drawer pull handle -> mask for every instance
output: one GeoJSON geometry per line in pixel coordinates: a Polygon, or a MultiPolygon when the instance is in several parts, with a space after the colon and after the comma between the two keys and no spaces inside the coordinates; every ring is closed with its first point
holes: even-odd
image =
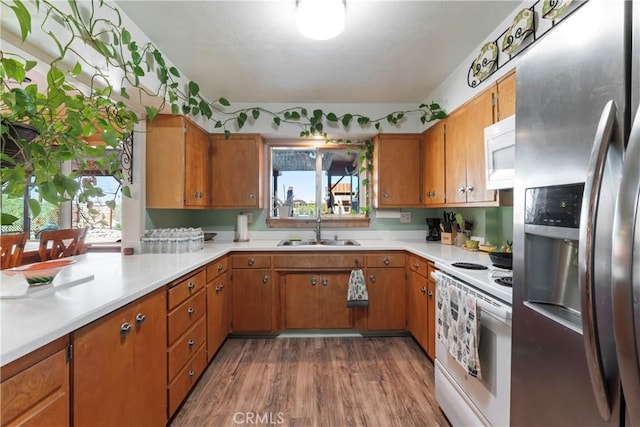
{"type": "Polygon", "coordinates": [[[382,260],[384,265],[389,265],[390,261],[388,257],[384,257],[382,260]]]}
{"type": "Polygon", "coordinates": [[[217,267],[218,272],[219,272],[223,269],[223,265],[221,264],[220,263],[217,267]]]}
{"type": "Polygon", "coordinates": [[[426,291],[426,287],[423,287],[419,290],[423,293],[427,292],[426,291]]]}
{"type": "Polygon", "coordinates": [[[194,377],[195,376],[195,372],[194,370],[190,370],[188,373],[189,378],[190,377],[194,377]]]}
{"type": "Polygon", "coordinates": [[[376,279],[376,278],[372,273],[369,277],[370,282],[375,283],[376,279]]]}
{"type": "Polygon", "coordinates": [[[417,269],[418,267],[419,269],[419,264],[418,262],[414,262],[413,267],[417,269]]]}
{"type": "Polygon", "coordinates": [[[126,322],[121,325],[121,329],[120,330],[121,336],[124,336],[132,332],[132,326],[128,323],[126,322]]]}
{"type": "Polygon", "coordinates": [[[268,282],[269,278],[269,276],[268,275],[264,275],[262,280],[265,285],[268,282]]]}
{"type": "Polygon", "coordinates": [[[193,315],[195,311],[193,307],[189,307],[187,311],[190,317],[191,316],[193,315]]]}
{"type": "Polygon", "coordinates": [[[188,287],[188,288],[191,292],[195,287],[195,284],[193,282],[189,282],[188,287]]]}
{"type": "Polygon", "coordinates": [[[255,264],[255,260],[254,258],[250,258],[248,261],[248,265],[251,266],[253,266],[255,264]]]}
{"type": "Polygon", "coordinates": [[[310,282],[312,286],[316,286],[317,284],[317,280],[316,278],[312,278],[310,281],[310,282]]]}
{"type": "Polygon", "coordinates": [[[190,348],[191,348],[195,345],[195,341],[192,339],[191,338],[188,342],[189,349],[190,348]]]}
{"type": "Polygon", "coordinates": [[[146,316],[142,313],[140,313],[136,315],[136,322],[137,324],[141,324],[145,322],[146,318],[146,316]]]}
{"type": "Polygon", "coordinates": [[[322,281],[322,285],[326,287],[328,284],[328,280],[327,278],[323,278],[322,281]]]}

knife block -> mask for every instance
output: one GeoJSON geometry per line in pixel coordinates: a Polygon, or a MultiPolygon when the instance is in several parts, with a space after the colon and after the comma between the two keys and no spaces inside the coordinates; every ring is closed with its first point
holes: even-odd
{"type": "Polygon", "coordinates": [[[451,232],[442,232],[441,230],[441,244],[449,245],[453,245],[454,244],[457,233],[458,232],[454,229],[453,228],[451,232]]]}

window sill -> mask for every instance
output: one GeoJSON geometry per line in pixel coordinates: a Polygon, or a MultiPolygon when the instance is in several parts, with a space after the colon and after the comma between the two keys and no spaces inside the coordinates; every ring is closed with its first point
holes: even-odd
{"type": "MultiPolygon", "coordinates": [[[[355,217],[350,217],[321,217],[321,222],[323,227],[334,228],[364,228],[369,227],[370,222],[370,218],[361,216],[355,217]]],[[[266,222],[267,228],[312,228],[316,226],[316,218],[267,218],[266,222]]]]}

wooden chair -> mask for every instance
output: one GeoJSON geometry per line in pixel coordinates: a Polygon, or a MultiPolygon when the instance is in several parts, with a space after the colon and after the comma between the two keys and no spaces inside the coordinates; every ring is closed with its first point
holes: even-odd
{"type": "Polygon", "coordinates": [[[78,228],[76,229],[67,229],[43,231],[40,236],[39,254],[41,262],[53,259],[57,259],[77,255],[80,248],[86,232],[86,228],[78,228]]]}
{"type": "Polygon", "coordinates": [[[17,234],[4,234],[0,235],[0,269],[12,268],[21,265],[22,256],[27,238],[27,233],[19,233],[17,234]]]}

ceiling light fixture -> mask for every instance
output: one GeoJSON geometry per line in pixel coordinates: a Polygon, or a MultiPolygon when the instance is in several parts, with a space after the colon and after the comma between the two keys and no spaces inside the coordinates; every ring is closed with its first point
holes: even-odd
{"type": "Polygon", "coordinates": [[[296,19],[297,27],[301,34],[311,39],[318,40],[327,40],[335,37],[343,31],[345,18],[345,0],[297,0],[297,4],[296,19]]]}

